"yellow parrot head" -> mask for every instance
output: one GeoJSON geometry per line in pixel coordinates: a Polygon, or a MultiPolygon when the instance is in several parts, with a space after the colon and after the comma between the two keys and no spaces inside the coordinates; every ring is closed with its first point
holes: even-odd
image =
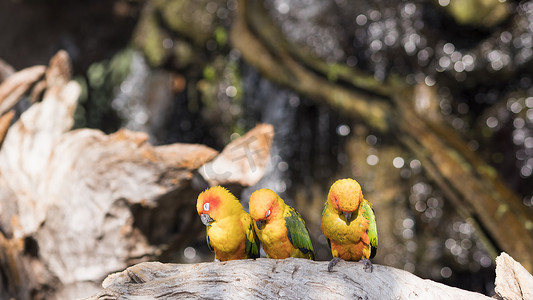
{"type": "Polygon", "coordinates": [[[211,226],[211,223],[231,213],[230,211],[233,206],[238,205],[240,206],[240,203],[236,197],[223,187],[219,186],[215,186],[207,189],[198,196],[197,203],[197,211],[201,218],[202,223],[207,226],[211,226]]]}
{"type": "Polygon", "coordinates": [[[334,208],[343,213],[348,223],[351,219],[352,213],[358,209],[363,199],[363,196],[361,188],[358,182],[352,179],[349,178],[345,179],[337,180],[331,187],[328,196],[328,201],[334,208]]]}
{"type": "Polygon", "coordinates": [[[257,226],[260,231],[267,221],[273,219],[280,215],[281,208],[280,205],[282,201],[276,193],[269,189],[261,189],[256,191],[251,195],[249,204],[250,216],[256,223],[257,226]]]}

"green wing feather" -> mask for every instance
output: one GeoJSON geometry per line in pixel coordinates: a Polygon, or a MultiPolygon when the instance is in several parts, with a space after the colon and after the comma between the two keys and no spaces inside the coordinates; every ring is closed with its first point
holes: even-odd
{"type": "Polygon", "coordinates": [[[246,230],[246,241],[245,239],[246,252],[250,258],[258,258],[260,255],[259,243],[260,243],[258,238],[256,234],[255,233],[252,223],[250,221],[249,226],[246,230]]]}
{"type": "Polygon", "coordinates": [[[367,231],[368,236],[369,236],[371,247],[371,253],[370,258],[373,258],[376,254],[378,246],[378,239],[377,228],[374,211],[371,206],[371,205],[367,200],[363,200],[362,207],[364,210],[363,217],[369,221],[369,227],[367,231]]]}
{"type": "Polygon", "coordinates": [[[305,223],[300,214],[291,207],[287,210],[289,211],[288,216],[285,217],[287,233],[287,235],[294,247],[300,249],[304,254],[311,253],[311,257],[314,261],[315,256],[312,244],[310,238],[308,230],[305,225],[305,223]]]}
{"type": "Polygon", "coordinates": [[[208,230],[209,230],[207,226],[206,228],[206,239],[208,247],[210,251],[214,251],[214,249],[210,243],[209,235],[208,234],[208,230]]]}
{"type": "MultiPolygon", "coordinates": [[[[323,208],[322,212],[321,216],[322,214],[322,218],[326,212],[328,206],[329,201],[326,201],[323,208]]],[[[328,246],[331,250],[331,243],[330,239],[326,237],[326,239],[328,243],[328,246]]]]}

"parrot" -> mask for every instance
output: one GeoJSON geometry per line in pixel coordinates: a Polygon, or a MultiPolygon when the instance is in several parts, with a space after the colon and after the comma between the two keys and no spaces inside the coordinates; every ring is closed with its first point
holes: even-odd
{"type": "Polygon", "coordinates": [[[273,191],[269,189],[261,189],[254,192],[250,197],[249,206],[250,215],[254,222],[254,229],[261,242],[265,252],[269,258],[280,259],[291,257],[305,258],[314,260],[315,256],[309,233],[304,221],[298,212],[293,208],[289,206],[273,191]]]}
{"type": "Polygon", "coordinates": [[[238,199],[225,188],[220,186],[214,186],[200,193],[197,200],[197,211],[203,224],[206,226],[206,238],[209,249],[215,253],[215,261],[223,261],[239,259],[258,258],[260,251],[260,243],[253,227],[253,223],[251,217],[243,208],[238,199]]]}
{"type": "Polygon", "coordinates": [[[338,180],[334,182],[329,191],[322,213],[321,228],[330,246],[333,258],[328,265],[328,271],[331,272],[333,267],[341,260],[357,261],[361,260],[363,262],[365,271],[372,272],[373,268],[372,264],[369,259],[376,255],[378,245],[377,226],[372,204],[363,197],[361,187],[357,181],[350,178],[338,180]]]}

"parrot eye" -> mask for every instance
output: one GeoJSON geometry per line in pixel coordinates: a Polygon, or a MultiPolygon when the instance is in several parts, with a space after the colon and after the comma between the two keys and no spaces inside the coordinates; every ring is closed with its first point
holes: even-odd
{"type": "Polygon", "coordinates": [[[268,210],[265,217],[269,217],[271,213],[271,210],[268,210]]]}
{"type": "Polygon", "coordinates": [[[335,200],[337,207],[339,206],[338,199],[335,200]]]}
{"type": "Polygon", "coordinates": [[[209,211],[209,203],[204,203],[203,209],[205,210],[203,211],[209,211]]]}

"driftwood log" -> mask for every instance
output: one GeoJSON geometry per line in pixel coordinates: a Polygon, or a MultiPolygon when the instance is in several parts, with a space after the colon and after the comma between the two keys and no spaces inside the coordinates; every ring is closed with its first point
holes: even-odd
{"type": "MultiPolygon", "coordinates": [[[[156,262],[145,262],[131,267],[121,272],[110,275],[103,282],[103,290],[87,300],[134,299],[163,299],[172,298],[207,299],[392,299],[492,299],[484,295],[451,287],[429,280],[422,279],[406,271],[376,264],[372,273],[366,272],[360,262],[340,262],[330,274],[327,270],[327,262],[319,262],[302,259],[290,258],[284,260],[264,259],[194,264],[164,264],[156,262]]],[[[533,278],[522,266],[503,252],[498,258],[497,276],[502,280],[496,280],[497,297],[505,299],[531,299],[531,282],[533,278]]]]}
{"type": "Polygon", "coordinates": [[[152,260],[169,260],[203,229],[195,210],[196,197],[200,191],[208,186],[223,183],[228,185],[245,186],[256,183],[263,175],[269,159],[273,130],[272,125],[260,124],[245,135],[229,144],[222,153],[203,145],[181,144],[154,146],[147,143],[148,135],[123,129],[109,136],[98,130],[86,129],[71,130],[80,87],[70,79],[70,62],[66,52],[60,51],[51,61],[48,67],[34,67],[14,73],[0,85],[0,108],[2,113],[10,109],[24,96],[42,95],[42,101],[33,104],[9,127],[13,112],[0,117],[1,133],[7,131],[0,150],[0,299],[70,299],[89,296],[98,290],[98,285],[105,276],[138,262],[152,260]],[[231,173],[217,171],[217,162],[223,162],[231,173]]]}

